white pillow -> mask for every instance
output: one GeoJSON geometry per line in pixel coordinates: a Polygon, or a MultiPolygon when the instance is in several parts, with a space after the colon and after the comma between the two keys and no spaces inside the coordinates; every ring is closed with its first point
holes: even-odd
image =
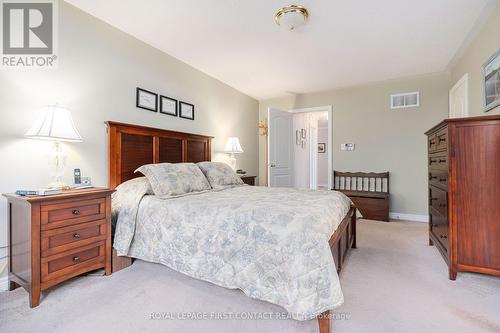
{"type": "Polygon", "coordinates": [[[203,172],[208,180],[213,189],[218,189],[229,186],[240,185],[245,185],[240,176],[238,176],[230,166],[224,163],[220,162],[200,162],[196,163],[203,172]]]}
{"type": "Polygon", "coordinates": [[[198,191],[210,190],[211,188],[209,183],[200,169],[195,163],[162,163],[160,164],[150,164],[139,167],[135,172],[140,172],[147,177],[155,194],[159,197],[164,198],[183,194],[198,191]]]}

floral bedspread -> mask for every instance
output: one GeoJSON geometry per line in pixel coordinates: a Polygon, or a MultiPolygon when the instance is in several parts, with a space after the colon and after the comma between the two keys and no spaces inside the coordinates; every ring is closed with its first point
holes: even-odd
{"type": "Polygon", "coordinates": [[[343,193],[332,191],[319,191],[247,186],[240,186],[169,199],[161,199],[153,195],[148,195],[149,185],[142,180],[120,185],[113,199],[113,210],[118,216],[114,241],[114,247],[119,254],[163,264],[186,275],[232,289],[241,289],[247,296],[283,306],[296,320],[308,320],[327,310],[334,309],[343,303],[343,296],[328,241],[349,210],[351,202],[343,193]]]}

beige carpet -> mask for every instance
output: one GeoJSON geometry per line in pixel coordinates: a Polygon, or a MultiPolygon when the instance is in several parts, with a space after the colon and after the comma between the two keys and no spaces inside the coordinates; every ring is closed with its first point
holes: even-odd
{"type": "MultiPolygon", "coordinates": [[[[360,221],[358,230],[358,249],[352,252],[341,278],[342,287],[346,300],[344,305],[336,311],[340,319],[334,322],[331,331],[337,333],[346,332],[500,332],[500,278],[481,275],[459,273],[457,281],[449,281],[445,263],[435,248],[427,245],[427,225],[422,223],[360,221]]],[[[228,312],[256,311],[263,313],[283,311],[279,307],[248,298],[238,291],[225,289],[200,281],[191,279],[160,265],[138,261],[131,267],[109,277],[89,276],[74,279],[45,293],[40,306],[35,309],[28,308],[27,293],[22,289],[0,293],[0,332],[142,332],[265,332],[317,332],[317,321],[301,322],[290,320],[209,320],[151,319],[151,315],[160,316],[169,311],[175,316],[201,315],[197,312],[214,312],[218,315],[228,312]]]]}

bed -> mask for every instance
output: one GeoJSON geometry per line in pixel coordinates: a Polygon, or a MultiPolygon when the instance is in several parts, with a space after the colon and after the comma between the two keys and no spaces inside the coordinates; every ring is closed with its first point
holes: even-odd
{"type": "Polygon", "coordinates": [[[140,176],[132,171],[142,165],[156,163],[198,162],[211,160],[211,137],[112,122],[107,122],[109,145],[109,176],[111,188],[129,186],[119,202],[129,212],[118,218],[114,243],[113,268],[117,270],[131,264],[131,257],[163,264],[183,273],[227,288],[240,289],[248,296],[280,305],[298,320],[307,320],[317,316],[321,333],[329,332],[330,320],[329,310],[343,303],[343,298],[338,278],[350,248],[356,247],[356,212],[344,195],[333,191],[328,192],[243,186],[238,186],[164,200],[148,194],[139,180],[129,181],[140,176]]]}

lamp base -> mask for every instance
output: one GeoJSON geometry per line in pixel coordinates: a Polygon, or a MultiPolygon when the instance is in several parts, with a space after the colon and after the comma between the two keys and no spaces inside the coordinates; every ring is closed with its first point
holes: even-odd
{"type": "Polygon", "coordinates": [[[230,153],[229,159],[229,163],[230,167],[234,170],[236,170],[236,159],[234,153],[230,153]]]}
{"type": "Polygon", "coordinates": [[[63,177],[62,177],[65,165],[66,156],[63,150],[62,146],[60,142],[56,140],[53,142],[51,151],[49,155],[49,165],[51,169],[51,181],[47,188],[54,189],[63,189],[70,187],[62,181],[63,177]]]}
{"type": "Polygon", "coordinates": [[[70,188],[70,186],[64,183],[59,181],[60,182],[53,182],[48,185],[48,188],[51,189],[56,189],[65,190],[70,188]]]}

